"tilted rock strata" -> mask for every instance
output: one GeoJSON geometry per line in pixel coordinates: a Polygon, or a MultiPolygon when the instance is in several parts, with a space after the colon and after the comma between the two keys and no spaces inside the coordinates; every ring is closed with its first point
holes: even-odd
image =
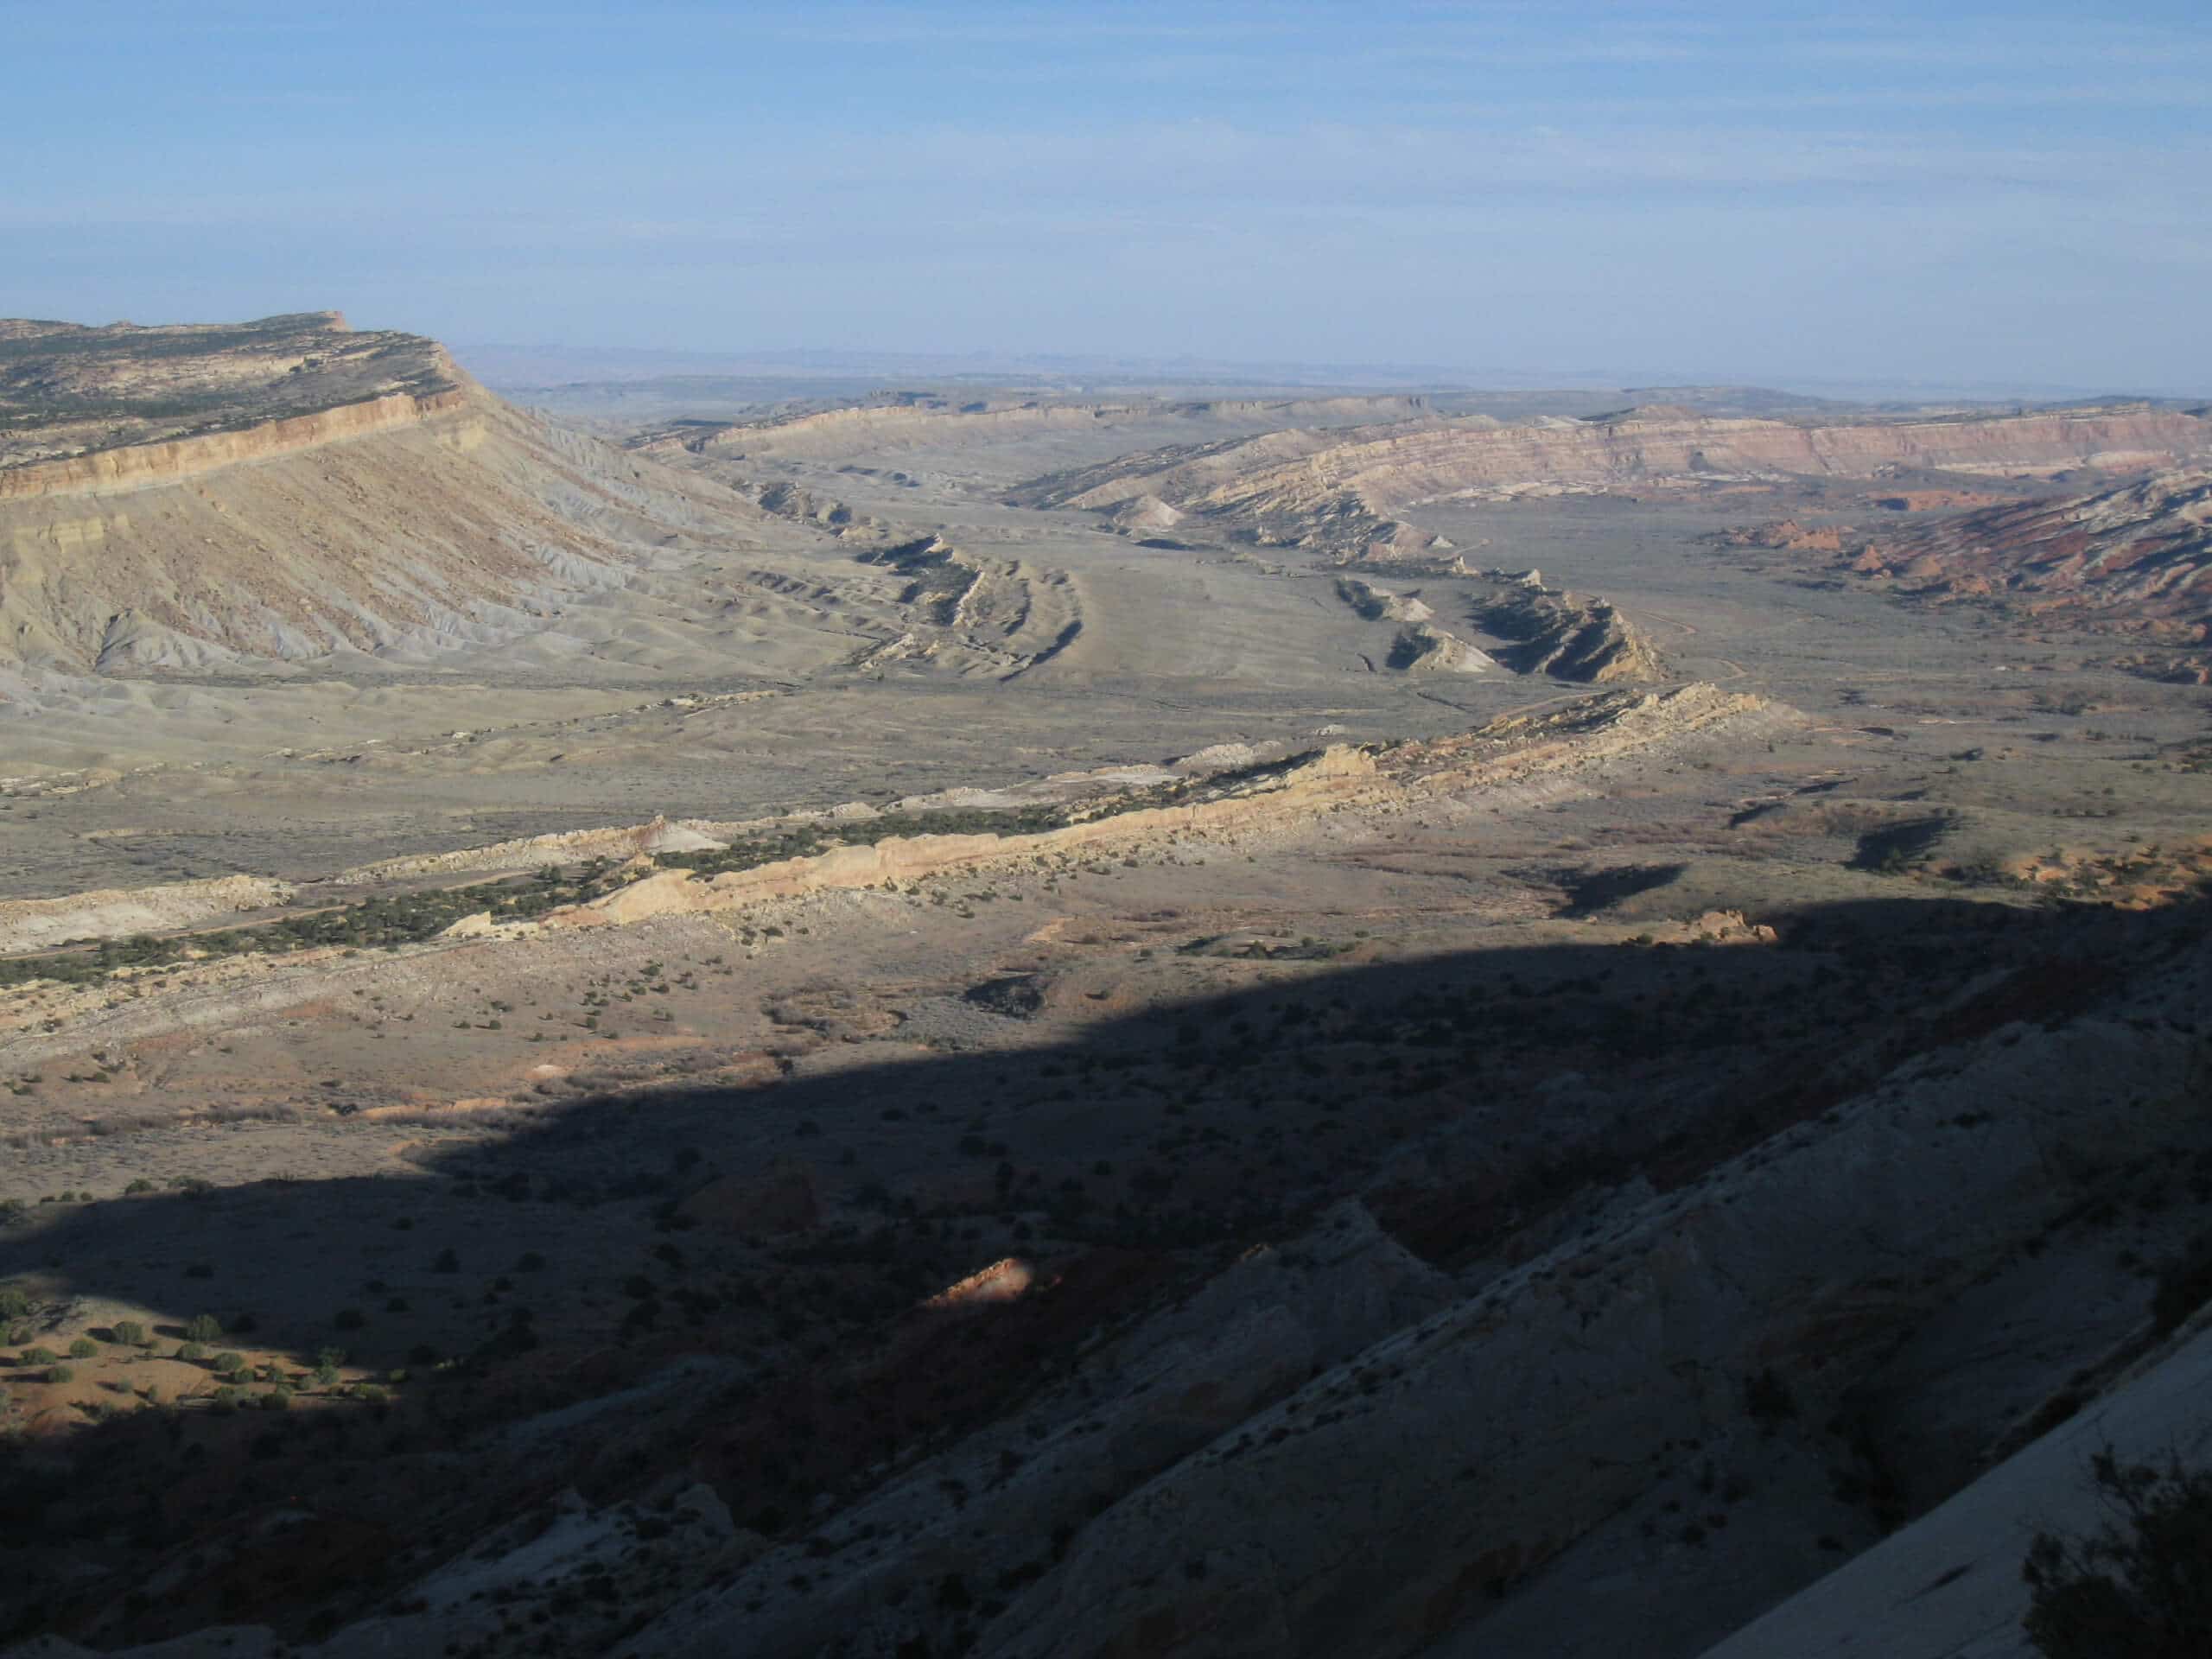
{"type": "Polygon", "coordinates": [[[1263,792],[1193,804],[1143,809],[1029,835],[927,835],[839,847],[826,853],[774,861],[701,880],[687,869],[664,870],[590,903],[549,913],[543,925],[550,927],[626,924],[663,915],[712,912],[818,891],[909,882],[959,870],[1186,832],[1225,830],[1266,821],[1293,819],[1360,798],[1376,786],[1376,762],[1362,750],[1338,745],[1282,778],[1280,786],[1263,792]]]}
{"type": "Polygon", "coordinates": [[[981,834],[893,837],[702,878],[687,869],[664,870],[587,904],[550,912],[541,922],[512,925],[511,931],[629,924],[660,916],[723,911],[822,891],[871,887],[1109,846],[1143,844],[1184,834],[1231,834],[1286,827],[1337,808],[1389,804],[1592,766],[1726,730],[1778,731],[1802,721],[1795,710],[1699,683],[1667,692],[1600,694],[1573,708],[1535,716],[1509,716],[1462,737],[1410,743],[1379,753],[1338,745],[1250,792],[1206,802],[1128,811],[1030,835],[981,834]]]}
{"type": "Polygon", "coordinates": [[[1533,572],[1509,582],[1496,598],[1478,607],[1475,617],[1485,630],[1515,643],[1495,655],[1516,671],[1591,683],[1661,678],[1665,669],[1651,640],[1612,603],[1544,586],[1533,572]]]}
{"type": "MultiPolygon", "coordinates": [[[[1795,1380],[1801,1409],[1816,1417],[1916,1314],[1933,1287],[1883,1292],[1872,1269],[1896,1259],[1936,1264],[1947,1294],[2080,1198],[2082,1184],[2048,1149],[2070,1137],[2117,1160],[2158,1145],[2183,1110],[2113,1110],[2128,1099],[2174,1100],[2193,1060],[2190,1039],[2171,1030],[2144,1039],[2119,1018],[2083,1020],[2050,1033],[2011,1028],[1961,1052],[1959,1075],[1892,1083],[1849,1105],[1835,1125],[1808,1125],[1636,1211],[1612,1227],[1513,1269],[1450,1311],[1385,1338],[1116,1505],[1084,1533],[1069,1556],[989,1628],[980,1651],[997,1658],[1409,1653],[1483,1615],[1492,1587],[1532,1571],[1643,1490],[1656,1447],[1751,1432],[1740,1379],[1780,1363],[1795,1380]],[[1970,1135],[1954,1128],[1963,1084],[1999,1109],[1994,1122],[1970,1135]],[[1856,1268],[1835,1249],[1839,1230],[1881,1243],[1856,1268]],[[1559,1447],[1577,1448],[1573,1478],[1560,1478],[1559,1447]]],[[[2177,1006],[2172,975],[2133,988],[2125,1013],[2177,1006]]]]}
{"type": "Polygon", "coordinates": [[[284,883],[254,876],[236,875],[135,889],[103,889],[51,899],[0,900],[0,953],[26,950],[84,938],[104,938],[188,926],[224,916],[287,904],[295,891],[284,883]]]}
{"type": "Polygon", "coordinates": [[[708,1655],[741,1649],[765,1659],[895,1651],[919,1629],[944,1638],[956,1621],[935,1594],[947,1574],[988,1586],[1037,1557],[1042,1541],[1076,1535],[1100,1496],[1129,1491],[1392,1330],[1447,1306],[1452,1282],[1393,1243],[1357,1201],[1338,1204],[1305,1235],[1252,1251],[1181,1303],[1150,1316],[1085,1359],[1073,1379],[1017,1414],[908,1472],[841,1516],[827,1529],[830,1554],[796,1543],[764,1556],[729,1582],[675,1608],[637,1638],[639,1655],[708,1655]],[[950,1508],[944,1495],[950,1485],[989,1493],[988,1504],[950,1508]],[[794,1594],[795,1572],[813,1581],[794,1594]]]}
{"type": "Polygon", "coordinates": [[[2120,473],[2180,464],[2212,452],[2212,423],[2191,414],[2141,405],[2011,416],[1820,424],[1640,411],[1593,422],[1554,419],[1508,426],[1486,418],[1371,429],[1354,433],[1280,432],[1251,441],[1160,451],[1033,481],[1014,494],[1021,504],[1112,512],[1136,496],[1152,496],[1188,515],[1209,517],[1266,542],[1307,545],[1353,559],[1402,556],[1437,545],[1436,538],[1402,523],[1401,514],[1422,504],[1472,492],[1534,483],[1618,489],[1748,477],[1873,477],[1900,467],[2030,475],[2082,467],[2120,473]]]}
{"type": "Polygon", "coordinates": [[[2070,612],[2101,627],[2143,632],[2194,644],[2212,639],[2212,470],[2175,470],[2093,493],[1980,511],[1874,543],[1853,561],[1853,569],[1933,597],[1999,598],[2035,613],[2070,612]]]}

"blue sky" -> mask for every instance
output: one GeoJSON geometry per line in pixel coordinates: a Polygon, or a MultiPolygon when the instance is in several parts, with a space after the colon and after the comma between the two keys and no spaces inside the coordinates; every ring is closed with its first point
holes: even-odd
{"type": "Polygon", "coordinates": [[[467,340],[684,349],[1059,353],[1676,373],[1707,378],[1909,380],[2212,391],[2212,5],[1859,7],[1731,4],[1024,4],[379,3],[0,2],[0,44],[11,65],[0,213],[0,314],[150,321],[339,306],[356,321],[467,340]]]}

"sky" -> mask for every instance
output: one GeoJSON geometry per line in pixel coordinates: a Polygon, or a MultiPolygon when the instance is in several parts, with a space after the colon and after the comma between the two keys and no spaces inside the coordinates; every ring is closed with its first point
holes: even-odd
{"type": "Polygon", "coordinates": [[[768,3],[252,0],[0,0],[0,49],[11,64],[0,185],[0,315],[152,322],[340,308],[353,321],[461,340],[736,353],[796,348],[1429,366],[1807,385],[1845,381],[2212,394],[2212,5],[1621,3],[768,3]]]}

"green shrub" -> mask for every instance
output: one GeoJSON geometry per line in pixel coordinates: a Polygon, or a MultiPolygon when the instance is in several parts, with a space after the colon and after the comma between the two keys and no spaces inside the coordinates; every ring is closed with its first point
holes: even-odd
{"type": "Polygon", "coordinates": [[[134,1320],[119,1320],[112,1326],[113,1338],[118,1344],[136,1347],[146,1346],[148,1339],[146,1328],[143,1323],[134,1320]]]}
{"type": "Polygon", "coordinates": [[[99,1344],[88,1337],[81,1336],[73,1339],[69,1344],[68,1352],[73,1358],[86,1359],[95,1357],[99,1352],[99,1344]]]}
{"type": "Polygon", "coordinates": [[[244,1357],[234,1351],[224,1351],[216,1356],[213,1362],[213,1369],[219,1375],[233,1376],[243,1372],[245,1367],[244,1357]]]}
{"type": "Polygon", "coordinates": [[[280,1411],[289,1408],[295,1393],[289,1386],[280,1383],[271,1388],[267,1393],[259,1397],[258,1405],[265,1411],[280,1411]]]}
{"type": "Polygon", "coordinates": [[[204,1344],[195,1341],[188,1341],[179,1347],[175,1358],[187,1363],[197,1363],[206,1358],[207,1351],[204,1344]]]}
{"type": "Polygon", "coordinates": [[[57,1363],[48,1367],[46,1373],[46,1381],[54,1383],[66,1383],[73,1380],[75,1374],[73,1367],[65,1363],[57,1363]]]}
{"type": "Polygon", "coordinates": [[[201,1313],[194,1316],[186,1325],[185,1333],[189,1341],[202,1344],[209,1344],[218,1340],[223,1333],[223,1328],[219,1320],[211,1314],[201,1313]]]}
{"type": "Polygon", "coordinates": [[[16,1285],[0,1286],[0,1319],[16,1319],[22,1318],[30,1312],[32,1304],[28,1294],[16,1285]]]}
{"type": "Polygon", "coordinates": [[[216,1411],[226,1414],[237,1410],[243,1395],[243,1389],[232,1385],[223,1385],[215,1389],[212,1397],[213,1406],[216,1411]]]}
{"type": "Polygon", "coordinates": [[[2023,1628],[2044,1659],[2193,1659],[2212,1649],[2212,1471],[2186,1471],[2175,1460],[2162,1470],[2145,1465],[2123,1466],[2109,1448],[2093,1458],[2090,1469],[2108,1516],[2100,1532],[2083,1540],[2037,1535],[2022,1567],[2031,1597],[2023,1628]]]}

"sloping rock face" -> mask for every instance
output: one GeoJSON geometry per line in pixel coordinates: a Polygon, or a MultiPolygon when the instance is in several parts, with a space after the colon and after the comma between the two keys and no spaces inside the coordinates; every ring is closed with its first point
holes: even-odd
{"type": "MultiPolygon", "coordinates": [[[[2115,1161],[2148,1152],[2188,1120],[2177,1090],[2191,1065],[2191,1041],[2175,1032],[2142,1041],[2123,1019],[2109,1017],[2031,1035],[2014,1027],[1967,1048],[1952,1077],[1899,1077],[1841,1109],[1834,1124],[1808,1125],[1512,1269],[1446,1312],[1399,1330],[1214,1442],[1100,1517],[1059,1566],[989,1627],[979,1651],[996,1656],[1415,1654],[1453,1630],[1474,1634],[1497,1597],[1653,1485],[1675,1447],[1713,1447],[1754,1431],[1743,1382],[1770,1370],[1788,1375],[1798,1411],[1819,1420],[1935,1301],[1960,1294],[2005,1249],[2082,1200],[2088,1165],[2052,1156],[2053,1147],[2095,1143],[2115,1161]],[[1957,1127],[1961,1083],[2000,1109],[1983,1133],[1957,1127]],[[1890,1262],[1928,1264],[1910,1285],[1886,1276],[1890,1262]],[[2115,1112],[2121,1100],[2168,1099],[2167,1111],[2115,1112]],[[1845,1236],[1870,1244],[1856,1257],[1838,1249],[1845,1236]]],[[[2135,988],[2129,1012],[2166,1012],[2194,993],[2195,976],[2168,971],[2135,988]]]]}
{"type": "Polygon", "coordinates": [[[1389,667],[1417,672],[1479,673],[1491,670],[1497,664],[1485,652],[1447,631],[1427,623],[1416,623],[1400,630],[1387,659],[1389,667]]]}
{"type": "Polygon", "coordinates": [[[2199,645],[2212,637],[2212,471],[2199,467],[2164,472],[2134,482],[2082,495],[1978,512],[1874,543],[1852,563],[1857,572],[1891,580],[1908,591],[1940,598],[1996,598],[2036,613],[2070,613],[2094,626],[2199,645]]]}
{"type": "Polygon", "coordinates": [[[1350,559],[1408,556],[1436,546],[1436,539],[1402,523],[1399,515],[1427,501],[1531,484],[1605,489],[1681,486],[1745,477],[1872,477],[1902,467],[2029,476],[2084,467],[2119,474],[2173,466],[2212,454],[2212,422],[2180,411],[2132,405],[2022,415],[1827,424],[1701,417],[1675,409],[1634,410],[1594,421],[1548,419],[1510,426],[1479,419],[1364,429],[1354,433],[1286,432],[1245,442],[1160,451],[1033,481],[1015,493],[1021,504],[1111,512],[1139,495],[1152,495],[1185,513],[1210,517],[1264,542],[1313,546],[1350,559]]]}
{"type": "Polygon", "coordinates": [[[18,464],[0,468],[0,664],[70,673],[180,669],[485,641],[528,629],[564,597],[620,582],[652,546],[741,526],[753,509],[700,481],[538,423],[472,385],[433,342],[404,335],[353,335],[330,316],[209,329],[67,329],[0,334],[0,369],[12,397],[103,410],[102,448],[62,424],[0,426],[18,464]],[[349,398],[324,408],[298,408],[317,398],[349,398]]]}
{"type": "Polygon", "coordinates": [[[88,937],[106,938],[181,926],[288,902],[295,891],[287,884],[256,876],[233,875],[136,889],[105,889],[48,899],[0,901],[0,951],[24,950],[88,937]]]}
{"type": "Polygon", "coordinates": [[[2112,1517],[2107,1501],[2087,1477],[2094,1458],[2115,1453],[2123,1465],[2202,1466],[2212,1454],[2212,1421],[2203,1405],[2212,1395],[2212,1326],[2200,1319],[2188,1333],[2133,1373],[2125,1387],[1999,1466],[1941,1506],[1710,1650],[1705,1659],[1856,1659],[1872,1652],[1894,1659],[2034,1659],[2037,1653],[2021,1625],[2030,1596],[2018,1567],[2037,1532],[2094,1536],[2112,1517]]]}
{"type": "Polygon", "coordinates": [[[1497,597],[1477,607],[1477,620],[1488,631],[1514,643],[1498,658],[1516,671],[1582,683],[1599,683],[1652,680],[1664,677],[1664,667],[1649,638],[1611,602],[1546,587],[1534,573],[1511,580],[1497,597]]]}
{"type": "Polygon", "coordinates": [[[958,1651],[972,1625],[967,1587],[1018,1583],[1037,1573],[1037,1560],[1075,1535],[1105,1497],[1133,1491],[1388,1332],[1441,1309],[1453,1294],[1450,1281],[1394,1243],[1357,1202],[1343,1203],[1319,1218],[1310,1233],[1252,1251],[1182,1302],[1164,1309],[1088,1354],[1061,1389],[892,1483],[823,1529],[823,1547],[790,1546],[764,1556],[727,1584],[676,1607],[627,1644],[639,1656],[747,1654],[771,1659],[820,1655],[958,1651]]]}

